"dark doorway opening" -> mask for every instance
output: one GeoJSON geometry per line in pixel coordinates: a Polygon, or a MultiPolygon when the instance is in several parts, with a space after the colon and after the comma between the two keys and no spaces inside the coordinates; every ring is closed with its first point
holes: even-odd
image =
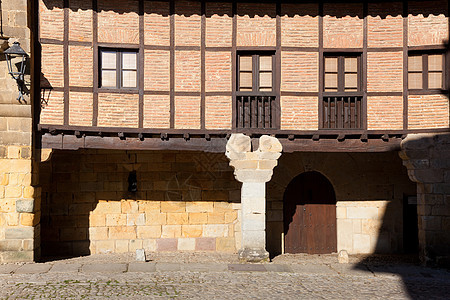
{"type": "Polygon", "coordinates": [[[332,253],[337,251],[336,212],[336,199],[334,190],[332,185],[327,178],[318,172],[306,172],[299,175],[292,180],[287,187],[284,194],[284,217],[285,253],[302,253],[317,254],[332,253]]]}
{"type": "Polygon", "coordinates": [[[414,254],[418,253],[418,248],[419,244],[418,237],[418,225],[417,202],[417,196],[405,196],[403,200],[403,240],[404,242],[403,247],[404,253],[409,254],[414,254]]]}

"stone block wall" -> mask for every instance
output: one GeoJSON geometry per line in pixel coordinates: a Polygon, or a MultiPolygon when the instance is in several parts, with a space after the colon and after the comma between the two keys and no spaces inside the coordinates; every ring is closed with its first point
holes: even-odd
{"type": "Polygon", "coordinates": [[[374,253],[400,253],[403,249],[403,221],[402,199],[379,201],[337,201],[336,208],[338,243],[337,247],[338,251],[345,250],[349,253],[365,254],[374,253]]]}
{"type": "Polygon", "coordinates": [[[413,196],[416,192],[416,185],[409,180],[406,170],[395,152],[388,153],[284,153],[279,160],[271,181],[267,183],[267,249],[272,254],[281,253],[283,228],[283,194],[288,184],[297,176],[304,172],[315,171],[322,173],[332,184],[336,195],[337,239],[337,250],[346,250],[350,253],[401,253],[403,249],[403,215],[402,204],[405,196],[413,196]]]}
{"type": "Polygon", "coordinates": [[[43,200],[42,209],[42,249],[43,255],[49,256],[131,252],[142,247],[148,251],[234,251],[240,247],[240,183],[234,180],[233,172],[224,154],[214,154],[195,152],[181,152],[81,150],[77,151],[55,151],[50,160],[41,164],[41,179],[43,200]],[[137,183],[137,192],[133,193],[128,192],[128,178],[131,171],[136,171],[137,183]]]}
{"type": "Polygon", "coordinates": [[[424,263],[432,265],[436,264],[450,266],[450,151],[450,135],[446,133],[437,135],[429,134],[419,134],[409,135],[402,143],[402,150],[400,154],[404,164],[407,168],[410,179],[417,183],[417,193],[419,232],[419,253],[421,258],[424,263]]]}
{"type": "MultiPolygon", "coordinates": [[[[370,130],[403,129],[403,76],[403,2],[399,1],[366,4],[368,15],[364,21],[364,2],[336,3],[331,1],[323,4],[323,15],[319,16],[319,3],[281,3],[277,34],[277,8],[275,3],[236,3],[236,16],[233,16],[233,2],[206,2],[203,16],[201,3],[197,1],[175,1],[172,14],[169,1],[143,1],[143,20],[139,20],[139,1],[97,1],[97,14],[92,13],[93,0],[68,1],[68,41],[64,41],[64,0],[40,0],[40,8],[43,73],[55,89],[46,108],[42,110],[41,124],[63,124],[64,94],[60,92],[64,87],[64,42],[68,42],[69,70],[66,74],[69,84],[69,125],[139,127],[138,112],[142,110],[143,127],[157,128],[201,129],[232,129],[233,83],[233,36],[234,30],[236,51],[279,51],[276,62],[280,70],[280,90],[281,130],[317,130],[319,125],[319,72],[319,44],[321,40],[327,54],[336,50],[363,53],[365,34],[367,42],[367,125],[370,130]],[[139,99],[139,90],[123,93],[99,89],[98,106],[98,118],[95,122],[97,98],[92,96],[92,89],[96,75],[93,69],[96,51],[93,47],[131,48],[142,52],[144,67],[142,71],[144,99],[139,99]],[[319,24],[323,24],[323,35],[319,36],[319,24]],[[202,120],[202,103],[204,103],[205,120],[202,120]],[[94,29],[94,15],[97,19],[98,28],[94,29]],[[141,36],[139,22],[143,23],[141,36]],[[175,112],[171,121],[171,109],[175,112]]],[[[407,34],[406,47],[426,46],[430,48],[441,48],[449,36],[447,1],[408,1],[407,34]]],[[[410,95],[408,101],[409,129],[447,127],[449,116],[448,102],[440,94],[416,96],[410,95]]]]}
{"type": "MultiPolygon", "coordinates": [[[[32,98],[28,92],[25,96],[25,103],[17,102],[18,92],[16,83],[9,74],[3,52],[17,40],[21,46],[33,59],[30,36],[30,25],[27,21],[29,8],[27,0],[2,0],[1,7],[3,36],[0,36],[0,90],[0,262],[31,261],[39,256],[39,234],[40,202],[40,188],[34,188],[36,171],[33,161],[34,152],[32,146],[32,98]]],[[[31,78],[28,74],[25,79],[26,87],[30,90],[31,78]]],[[[29,59],[26,71],[30,74],[31,63],[29,59]]]]}

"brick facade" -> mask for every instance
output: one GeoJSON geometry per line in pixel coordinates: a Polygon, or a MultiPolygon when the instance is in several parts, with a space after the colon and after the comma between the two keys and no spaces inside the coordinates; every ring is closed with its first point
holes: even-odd
{"type": "MultiPolygon", "coordinates": [[[[144,52],[144,90],[155,96],[155,104],[160,110],[161,117],[152,113],[152,101],[144,100],[143,115],[145,127],[170,128],[170,97],[168,105],[160,105],[161,94],[170,94],[171,79],[174,93],[192,92],[191,97],[175,99],[173,124],[178,128],[198,129],[202,122],[210,128],[230,129],[231,115],[218,119],[213,126],[208,120],[201,121],[200,100],[202,89],[211,96],[217,97],[224,93],[231,94],[233,89],[232,74],[232,3],[206,3],[204,26],[202,22],[200,3],[195,1],[176,1],[173,20],[174,40],[174,79],[170,74],[171,53],[170,48],[171,21],[169,2],[144,1],[143,42],[147,48],[144,52]],[[190,117],[180,119],[186,108],[192,109],[190,117]],[[200,49],[203,42],[206,51],[203,58],[200,49]],[[207,47],[224,47],[221,52],[207,47]],[[200,82],[204,71],[205,83],[200,82]],[[204,37],[200,34],[204,27],[204,37]]],[[[371,3],[367,5],[367,33],[364,32],[363,3],[343,4],[325,3],[323,7],[323,36],[319,38],[319,5],[314,3],[308,4],[281,4],[280,27],[280,46],[290,48],[280,50],[281,79],[280,92],[304,92],[319,93],[319,59],[318,50],[303,50],[302,46],[318,49],[320,38],[325,49],[350,49],[362,51],[364,36],[367,40],[367,93],[403,93],[403,23],[401,2],[388,3],[371,3]],[[387,47],[396,47],[400,49],[382,51],[387,47]]],[[[139,41],[138,0],[125,3],[121,1],[98,1],[98,32],[97,41],[108,46],[126,44],[131,48],[138,49],[139,41]]],[[[256,50],[260,47],[273,47],[277,46],[276,17],[276,5],[237,3],[236,8],[236,46],[256,50]]],[[[440,46],[448,36],[448,20],[446,16],[445,1],[431,1],[424,5],[413,2],[408,6],[409,15],[406,25],[408,32],[407,46],[440,46]]],[[[69,85],[75,87],[92,87],[93,47],[70,44],[69,49],[69,85]]],[[[92,2],[88,0],[70,1],[68,22],[69,26],[69,42],[92,42],[92,2]]],[[[63,20],[62,1],[41,1],[40,8],[41,38],[63,41],[63,20]]],[[[53,87],[63,87],[63,45],[44,43],[42,55],[42,71],[53,87]]],[[[386,119],[379,121],[379,107],[388,100],[390,96],[367,99],[367,129],[403,129],[403,120],[389,125],[390,119],[401,119],[388,113],[386,119]]],[[[281,129],[291,130],[290,117],[293,113],[300,124],[298,129],[318,128],[318,124],[312,125],[310,120],[318,120],[318,105],[303,111],[303,101],[299,101],[299,106],[289,106],[289,110],[299,110],[294,113],[281,110],[281,129]]],[[[56,93],[51,97],[49,105],[43,110],[42,123],[60,124],[60,99],[56,93]]],[[[129,116],[114,121],[112,126],[98,119],[100,126],[137,127],[137,122],[128,122],[135,116],[129,116]]],[[[407,110],[412,116],[407,128],[416,129],[417,101],[413,96],[407,110]]],[[[395,102],[395,113],[403,112],[403,102],[395,102]]],[[[443,107],[437,107],[443,119],[448,118],[448,111],[443,107]]],[[[233,98],[221,98],[231,102],[218,110],[227,109],[232,106],[233,98]]],[[[430,127],[439,128],[447,126],[442,122],[438,121],[430,127]]],[[[70,120],[69,124],[85,124],[80,120],[70,120]]],[[[98,116],[107,114],[100,105],[98,116]]],[[[131,109],[126,114],[134,114],[137,110],[131,109]]],[[[307,96],[298,96],[308,102],[307,96]]],[[[92,97],[85,97],[88,103],[92,97]]],[[[68,118],[77,118],[73,114],[68,118]]]]}

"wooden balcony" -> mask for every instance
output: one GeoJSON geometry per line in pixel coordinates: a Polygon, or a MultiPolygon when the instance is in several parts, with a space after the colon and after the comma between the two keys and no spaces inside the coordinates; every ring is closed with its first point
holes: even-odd
{"type": "Polygon", "coordinates": [[[323,121],[320,125],[320,129],[363,129],[362,101],[363,96],[324,96],[323,98],[322,113],[323,121]]]}
{"type": "Polygon", "coordinates": [[[275,102],[276,100],[276,96],[236,96],[236,128],[250,128],[271,129],[276,128],[275,122],[276,118],[275,114],[280,112],[276,108],[275,102]]]}

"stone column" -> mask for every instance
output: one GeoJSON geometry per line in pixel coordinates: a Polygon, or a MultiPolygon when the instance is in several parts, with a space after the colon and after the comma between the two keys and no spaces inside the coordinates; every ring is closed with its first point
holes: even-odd
{"type": "Polygon", "coordinates": [[[423,263],[430,265],[450,265],[450,155],[450,134],[410,134],[401,144],[402,150],[399,154],[403,160],[403,164],[407,167],[409,178],[413,181],[417,183],[417,201],[419,236],[419,254],[423,263]]]}
{"type": "Polygon", "coordinates": [[[251,150],[251,138],[242,134],[233,134],[228,141],[226,148],[226,156],[230,159],[230,164],[234,169],[235,178],[242,183],[241,196],[241,206],[242,246],[239,252],[239,257],[240,261],[257,262],[267,260],[269,255],[265,248],[266,244],[265,221],[266,208],[265,187],[266,182],[270,181],[273,173],[273,169],[277,164],[277,160],[281,154],[282,148],[281,144],[276,138],[268,136],[261,136],[259,142],[259,148],[253,152],[251,150]]]}

